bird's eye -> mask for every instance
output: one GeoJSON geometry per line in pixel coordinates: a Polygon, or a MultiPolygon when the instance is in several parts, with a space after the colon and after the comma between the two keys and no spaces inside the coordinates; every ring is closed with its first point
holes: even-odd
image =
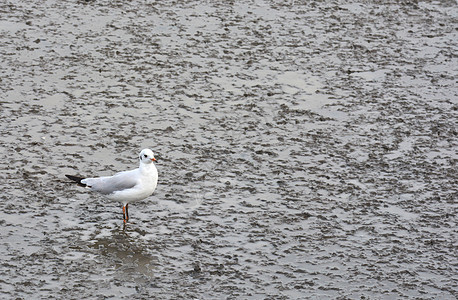
{"type": "Polygon", "coordinates": [[[147,155],[145,153],[144,158],[147,158],[147,155]]]}

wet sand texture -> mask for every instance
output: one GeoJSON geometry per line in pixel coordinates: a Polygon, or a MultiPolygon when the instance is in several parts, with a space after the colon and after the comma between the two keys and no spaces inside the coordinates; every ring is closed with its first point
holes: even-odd
{"type": "Polygon", "coordinates": [[[0,227],[0,288],[3,299],[456,299],[457,291],[457,87],[457,6],[455,1],[209,1],[5,1],[0,2],[0,125],[0,227]],[[64,174],[103,175],[137,167],[137,152],[146,146],[154,149],[158,156],[159,186],[153,198],[130,205],[130,222],[123,232],[121,207],[79,187],[66,184],[64,174]]]}

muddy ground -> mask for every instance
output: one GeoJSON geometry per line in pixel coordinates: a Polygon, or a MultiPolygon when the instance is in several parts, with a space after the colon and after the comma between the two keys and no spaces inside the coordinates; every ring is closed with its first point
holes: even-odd
{"type": "Polygon", "coordinates": [[[458,294],[457,227],[457,25],[458,9],[455,1],[182,1],[5,1],[0,2],[0,132],[0,191],[0,291],[5,299],[453,299],[458,294]],[[136,167],[138,152],[150,146],[157,154],[160,177],[156,195],[130,206],[131,223],[123,230],[121,206],[66,182],[63,174],[104,175],[136,167]]]}

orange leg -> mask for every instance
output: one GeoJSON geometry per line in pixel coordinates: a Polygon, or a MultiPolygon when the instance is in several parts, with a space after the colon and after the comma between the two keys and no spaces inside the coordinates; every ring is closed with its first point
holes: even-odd
{"type": "Polygon", "coordinates": [[[126,219],[127,222],[129,220],[128,207],[128,202],[125,207],[126,219]]]}
{"type": "Polygon", "coordinates": [[[126,214],[126,210],[127,210],[125,205],[124,204],[122,208],[123,210],[123,217],[124,225],[127,221],[126,214]]]}

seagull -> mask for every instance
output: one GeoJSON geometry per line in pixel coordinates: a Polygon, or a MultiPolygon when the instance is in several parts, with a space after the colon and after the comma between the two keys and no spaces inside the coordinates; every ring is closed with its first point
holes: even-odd
{"type": "Polygon", "coordinates": [[[88,188],[91,190],[99,193],[111,200],[118,201],[122,203],[124,225],[128,220],[128,203],[144,199],[152,195],[156,188],[158,179],[158,173],[156,167],[153,162],[156,161],[153,151],[150,149],[143,149],[139,155],[140,164],[138,169],[120,172],[112,176],[88,178],[70,175],[64,175],[69,179],[78,183],[78,185],[88,188]]]}

